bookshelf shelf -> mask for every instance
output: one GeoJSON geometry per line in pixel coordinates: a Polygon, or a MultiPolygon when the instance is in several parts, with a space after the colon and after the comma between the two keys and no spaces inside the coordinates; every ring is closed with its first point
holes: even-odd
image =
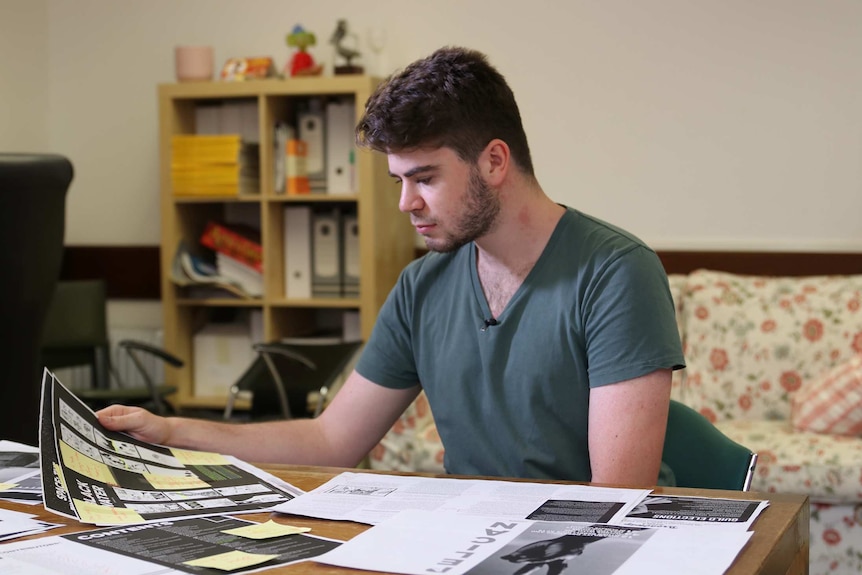
{"type": "Polygon", "coordinates": [[[260,308],[263,306],[263,301],[259,298],[244,299],[236,298],[178,298],[175,305],[187,307],[237,307],[260,308]]]}
{"type": "Polygon", "coordinates": [[[255,204],[261,201],[259,196],[255,195],[239,195],[235,196],[174,196],[173,201],[177,204],[208,204],[231,203],[242,203],[246,202],[255,204]]]}
{"type": "Polygon", "coordinates": [[[361,150],[355,154],[355,194],[315,194],[295,196],[276,193],[273,145],[262,145],[274,141],[276,122],[296,122],[298,111],[313,98],[328,101],[335,98],[351,97],[357,118],[379,80],[360,75],[259,81],[168,84],[158,85],[160,166],[161,230],[161,282],[163,302],[165,348],[185,361],[184,367],[169,374],[178,390],[173,402],[180,408],[223,409],[227,393],[195,395],[194,335],[206,324],[227,314],[260,314],[264,341],[304,335],[331,326],[332,315],[350,311],[360,311],[360,336],[367,340],[379,309],[404,266],[415,257],[413,233],[408,218],[400,214],[384,156],[361,150]],[[173,135],[198,134],[199,108],[233,103],[254,104],[261,179],[256,193],[237,195],[174,195],[171,174],[171,146],[173,135]],[[318,209],[337,207],[356,212],[359,230],[359,297],[295,298],[286,297],[285,278],[284,208],[303,205],[318,209]],[[263,297],[250,299],[222,297],[195,298],[171,280],[172,263],[180,242],[196,248],[205,224],[239,211],[259,227],[263,258],[263,297]]]}
{"type": "Polygon", "coordinates": [[[281,307],[325,308],[338,309],[358,309],[362,306],[359,298],[339,298],[335,299],[323,298],[314,298],[312,299],[274,299],[270,301],[270,305],[281,307]]]}

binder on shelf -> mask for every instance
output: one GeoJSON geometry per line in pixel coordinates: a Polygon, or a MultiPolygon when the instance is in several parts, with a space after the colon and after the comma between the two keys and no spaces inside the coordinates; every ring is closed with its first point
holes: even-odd
{"type": "Polygon", "coordinates": [[[285,284],[285,298],[312,298],[311,248],[312,232],[311,228],[312,216],[311,208],[307,206],[286,206],[284,210],[284,224],[285,284]]]}
{"type": "Polygon", "coordinates": [[[325,143],[326,151],[327,193],[332,194],[351,194],[355,191],[353,183],[354,153],[354,138],[355,108],[352,100],[347,100],[340,102],[332,101],[327,104],[326,111],[326,136],[325,143]]]}
{"type": "Polygon", "coordinates": [[[326,177],[324,116],[320,100],[312,100],[310,109],[300,112],[297,117],[297,137],[306,143],[308,152],[307,161],[308,175],[310,179],[323,181],[326,177]]]}
{"type": "Polygon", "coordinates": [[[345,297],[359,297],[360,265],[358,220],[356,213],[347,213],[342,216],[341,223],[341,233],[343,248],[342,267],[342,295],[345,297]]]}
{"type": "Polygon", "coordinates": [[[200,103],[195,106],[195,133],[198,135],[217,135],[221,133],[221,126],[220,121],[221,107],[221,103],[200,103]]]}
{"type": "Polygon", "coordinates": [[[243,141],[251,143],[260,143],[260,132],[258,114],[258,106],[256,100],[239,100],[236,104],[239,109],[240,123],[240,133],[243,141]]]}
{"type": "Polygon", "coordinates": [[[338,208],[329,210],[312,212],[312,296],[317,297],[340,297],[342,281],[341,271],[342,267],[341,262],[340,220],[338,208]]]}

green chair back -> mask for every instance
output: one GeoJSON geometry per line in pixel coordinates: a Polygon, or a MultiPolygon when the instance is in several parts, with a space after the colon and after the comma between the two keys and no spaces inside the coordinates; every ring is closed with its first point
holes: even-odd
{"type": "Polygon", "coordinates": [[[686,487],[747,491],[750,487],[757,456],[747,448],[730,439],[702,415],[693,409],[675,400],[671,400],[666,434],[663,452],[663,460],[674,472],[677,487],[686,487]]]}
{"type": "Polygon", "coordinates": [[[85,365],[91,367],[92,389],[106,389],[110,386],[109,375],[109,344],[107,322],[107,303],[106,286],[103,280],[58,281],[48,312],[42,338],[42,356],[44,365],[52,370],[85,365]]]}

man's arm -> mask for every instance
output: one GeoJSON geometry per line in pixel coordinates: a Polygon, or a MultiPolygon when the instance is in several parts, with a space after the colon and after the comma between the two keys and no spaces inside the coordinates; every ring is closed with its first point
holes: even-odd
{"type": "Polygon", "coordinates": [[[671,370],[661,369],[644,376],[621,382],[593,388],[590,393],[589,420],[589,448],[593,482],[635,486],[652,486],[657,483],[666,428],[671,384],[671,370]]]}
{"type": "Polygon", "coordinates": [[[372,382],[353,371],[330,404],[318,418],[258,423],[236,424],[184,418],[162,418],[140,408],[121,406],[111,406],[98,412],[100,423],[110,430],[126,432],[144,441],[178,447],[233,455],[247,461],[258,463],[285,463],[352,467],[356,465],[379,441],[419,392],[419,386],[404,390],[389,389],[372,382]]]}

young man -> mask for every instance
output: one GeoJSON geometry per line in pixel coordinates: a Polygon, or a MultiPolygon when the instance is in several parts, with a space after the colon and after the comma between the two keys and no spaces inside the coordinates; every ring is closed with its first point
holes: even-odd
{"type": "Polygon", "coordinates": [[[655,253],[628,233],[552,201],[537,183],[517,104],[504,78],[476,51],[446,47],[394,74],[370,99],[356,130],[358,143],[387,154],[390,173],[400,186],[400,205],[432,252],[406,267],[378,316],[374,331],[355,369],[329,407],[316,419],[237,425],[157,416],[137,408],[114,406],[99,412],[100,420],[109,429],[125,431],[151,442],[231,454],[250,461],[353,466],[378,442],[422,388],[426,391],[446,453],[445,466],[450,473],[575,480],[646,486],[657,482],[667,416],[671,371],[684,365],[666,276],[655,253]]]}

